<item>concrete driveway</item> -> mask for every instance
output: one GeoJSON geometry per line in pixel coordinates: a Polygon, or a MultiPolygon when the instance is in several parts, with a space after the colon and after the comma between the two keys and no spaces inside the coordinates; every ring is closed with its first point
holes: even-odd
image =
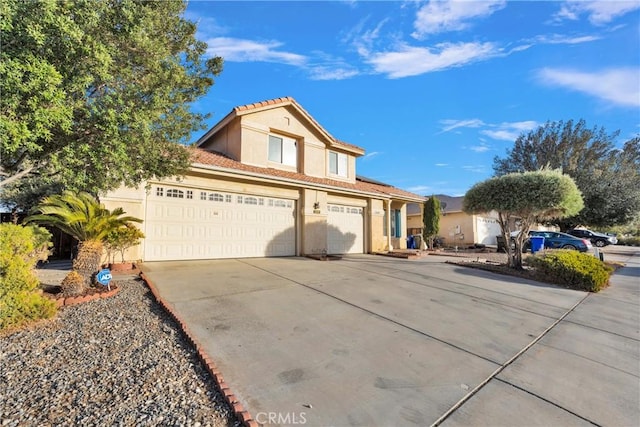
{"type": "Polygon", "coordinates": [[[143,268],[163,298],[178,313],[221,370],[226,381],[255,420],[264,425],[355,426],[442,425],[639,425],[640,349],[639,287],[640,266],[638,257],[628,257],[628,266],[614,276],[614,286],[599,294],[589,294],[445,264],[442,257],[429,256],[417,261],[362,255],[326,262],[300,258],[285,258],[146,263],[143,268]]]}

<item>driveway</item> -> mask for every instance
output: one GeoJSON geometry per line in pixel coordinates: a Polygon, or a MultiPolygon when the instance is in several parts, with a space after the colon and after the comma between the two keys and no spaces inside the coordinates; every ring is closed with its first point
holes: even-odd
{"type": "Polygon", "coordinates": [[[614,285],[600,294],[588,294],[446,264],[442,257],[429,256],[419,260],[406,260],[364,255],[325,262],[301,258],[283,258],[147,263],[143,268],[166,302],[172,306],[218,366],[232,390],[258,423],[319,426],[474,425],[639,425],[640,419],[639,257],[628,257],[628,266],[614,276],[614,285]]]}

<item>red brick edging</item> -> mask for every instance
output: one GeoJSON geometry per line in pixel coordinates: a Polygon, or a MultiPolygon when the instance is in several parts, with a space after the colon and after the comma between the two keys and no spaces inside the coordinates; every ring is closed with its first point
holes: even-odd
{"type": "Polygon", "coordinates": [[[170,316],[176,321],[188,340],[195,348],[199,358],[215,381],[224,397],[225,401],[229,404],[238,420],[241,421],[244,427],[258,427],[259,425],[252,417],[250,413],[246,410],[226,383],[220,371],[209,355],[207,354],[202,345],[194,336],[188,328],[186,324],[173,309],[160,295],[155,285],[145,274],[141,272],[140,276],[148,286],[155,299],[170,316]]]}
{"type": "Polygon", "coordinates": [[[118,286],[106,292],[100,292],[89,295],[73,297],[69,297],[55,298],[54,300],[58,308],[65,306],[70,306],[79,304],[99,299],[109,298],[115,295],[120,291],[120,287],[118,286]]]}

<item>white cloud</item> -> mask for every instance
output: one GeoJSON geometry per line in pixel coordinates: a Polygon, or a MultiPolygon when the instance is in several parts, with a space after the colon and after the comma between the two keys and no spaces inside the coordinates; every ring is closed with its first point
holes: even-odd
{"type": "Polygon", "coordinates": [[[383,153],[375,151],[367,154],[363,157],[363,160],[369,160],[383,153]]]}
{"type": "Polygon", "coordinates": [[[636,107],[640,106],[640,69],[626,68],[613,68],[591,73],[572,70],[548,68],[544,68],[538,72],[539,79],[545,84],[563,87],[588,94],[617,105],[636,107]]]}
{"type": "Polygon", "coordinates": [[[480,127],[486,125],[482,120],[478,119],[457,120],[453,119],[444,119],[439,122],[444,125],[442,132],[447,132],[453,130],[457,128],[465,127],[474,128],[480,127]]]}
{"type": "Polygon", "coordinates": [[[475,152],[480,153],[485,152],[490,150],[490,148],[488,145],[480,143],[482,144],[474,146],[469,147],[469,149],[475,152]]]}
{"type": "Polygon", "coordinates": [[[618,17],[635,10],[640,9],[640,2],[636,1],[593,1],[569,1],[563,4],[560,10],[553,16],[557,21],[568,20],[578,20],[581,14],[587,14],[590,22],[595,25],[605,25],[612,21],[618,17]]]}
{"type": "Polygon", "coordinates": [[[413,192],[414,193],[418,193],[422,192],[431,191],[431,187],[430,186],[420,185],[418,186],[416,186],[408,188],[407,191],[413,192]]]}
{"type": "Polygon", "coordinates": [[[198,39],[206,39],[214,35],[219,35],[227,33],[227,28],[218,23],[216,19],[212,17],[204,16],[197,14],[192,11],[188,10],[184,14],[185,18],[197,24],[197,33],[196,35],[198,39]]]}
{"type": "Polygon", "coordinates": [[[355,76],[359,74],[357,70],[349,68],[338,68],[330,66],[314,66],[309,68],[310,78],[313,80],[342,80],[350,78],[355,76]]]}
{"type": "Polygon", "coordinates": [[[534,41],[538,43],[551,44],[577,44],[590,42],[599,40],[603,37],[591,35],[579,36],[570,36],[558,34],[551,34],[549,35],[541,35],[536,37],[534,41]]]}
{"type": "Polygon", "coordinates": [[[418,75],[431,72],[444,70],[450,68],[462,66],[470,63],[484,60],[501,54],[501,50],[492,43],[446,43],[438,44],[434,48],[420,47],[414,47],[402,44],[397,51],[377,53],[370,56],[367,61],[372,64],[376,72],[386,74],[391,78],[398,78],[418,75]]]}
{"type": "MultiPolygon", "coordinates": [[[[504,122],[500,124],[496,124],[486,123],[480,119],[467,119],[463,120],[445,119],[438,122],[444,125],[442,132],[447,132],[459,128],[483,128],[480,133],[493,139],[513,141],[522,133],[533,129],[539,126],[539,122],[532,121],[504,122]]],[[[484,152],[490,150],[490,147],[485,143],[483,138],[480,138],[481,143],[476,146],[466,147],[477,152],[484,152]]]]}
{"type": "Polygon", "coordinates": [[[314,59],[312,63],[310,58],[308,63],[305,67],[309,75],[312,80],[342,80],[350,78],[361,73],[352,65],[340,57],[333,56],[322,51],[312,51],[309,57],[314,59]]]}
{"type": "Polygon", "coordinates": [[[212,56],[222,56],[226,61],[235,62],[270,62],[281,63],[298,66],[304,65],[307,61],[307,57],[305,56],[276,49],[284,44],[277,41],[260,42],[251,40],[225,37],[217,37],[207,40],[208,48],[206,52],[212,56]]]}
{"type": "Polygon", "coordinates": [[[487,167],[483,165],[465,165],[461,167],[467,171],[477,173],[486,173],[487,169],[487,167]]]}
{"type": "Polygon", "coordinates": [[[363,28],[368,18],[361,20],[355,28],[342,40],[346,43],[351,43],[359,54],[366,57],[370,54],[372,47],[379,37],[383,26],[388,22],[390,18],[386,18],[377,24],[375,28],[371,30],[363,31],[363,28]]]}
{"type": "Polygon", "coordinates": [[[436,163],[435,166],[440,167],[445,167],[449,165],[448,163],[436,163]]]}
{"type": "Polygon", "coordinates": [[[426,35],[451,31],[456,31],[461,30],[469,26],[469,21],[476,18],[482,18],[490,15],[506,6],[506,1],[501,0],[463,1],[456,0],[450,1],[431,0],[418,10],[414,25],[415,31],[412,35],[417,38],[421,38],[426,35]]]}
{"type": "Polygon", "coordinates": [[[481,133],[493,139],[509,141],[515,141],[521,134],[534,129],[540,125],[535,121],[521,121],[519,122],[504,122],[498,125],[491,125],[492,129],[486,129],[481,131],[481,133]]]}

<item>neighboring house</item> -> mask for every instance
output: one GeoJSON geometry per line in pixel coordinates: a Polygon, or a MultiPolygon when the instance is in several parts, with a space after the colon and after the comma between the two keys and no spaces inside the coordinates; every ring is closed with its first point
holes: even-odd
{"type": "Polygon", "coordinates": [[[286,97],[237,107],[198,140],[192,154],[192,166],[184,177],[150,181],[135,189],[123,187],[100,198],[109,209],[120,206],[128,213],[144,220],[141,227],[147,238],[127,257],[146,261],[231,258],[323,254],[370,253],[406,247],[406,207],[408,203],[423,202],[421,196],[356,175],[356,158],[365,154],[362,148],[338,140],[330,134],[293,99],[286,97]]]}
{"type": "MultiPolygon", "coordinates": [[[[501,234],[500,226],[497,220],[497,213],[493,212],[487,214],[477,215],[470,215],[463,212],[462,209],[463,196],[455,197],[443,195],[434,196],[442,203],[442,215],[440,219],[440,231],[439,236],[443,238],[445,246],[463,246],[475,244],[497,245],[497,241],[496,236],[501,234]]],[[[407,209],[409,231],[415,231],[419,228],[422,229],[422,206],[412,204],[407,209]]]]}
{"type": "MultiPolygon", "coordinates": [[[[478,244],[497,246],[497,236],[501,236],[501,230],[498,220],[498,214],[494,211],[484,214],[466,214],[462,209],[464,196],[453,197],[439,194],[435,196],[442,203],[442,215],[440,219],[440,230],[439,235],[443,240],[445,245],[451,247],[478,244]]],[[[421,234],[423,226],[422,211],[422,206],[411,202],[407,207],[407,220],[408,234],[421,234]]],[[[557,230],[557,227],[540,224],[535,224],[530,228],[536,230],[557,230]]],[[[509,229],[514,231],[519,229],[518,221],[513,220],[509,229]]]]}

